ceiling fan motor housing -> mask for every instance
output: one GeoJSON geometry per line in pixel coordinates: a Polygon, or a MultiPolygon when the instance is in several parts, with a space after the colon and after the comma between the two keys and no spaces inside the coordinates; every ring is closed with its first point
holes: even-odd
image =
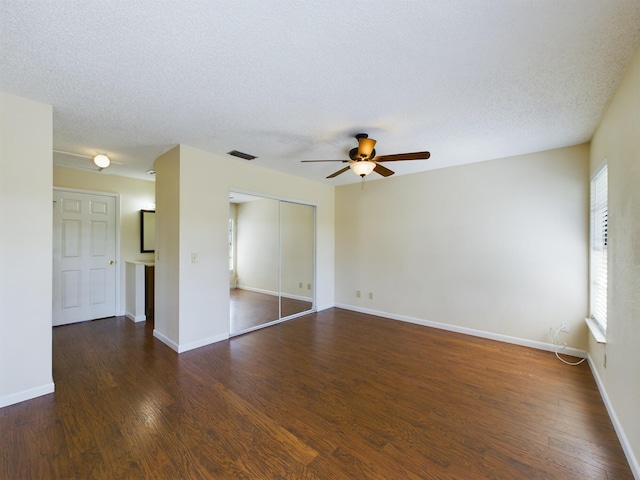
{"type": "Polygon", "coordinates": [[[368,156],[364,154],[359,154],[359,148],[354,148],[350,150],[349,155],[350,159],[354,161],[361,161],[371,159],[375,157],[376,153],[375,149],[374,148],[369,156],[368,156]]]}

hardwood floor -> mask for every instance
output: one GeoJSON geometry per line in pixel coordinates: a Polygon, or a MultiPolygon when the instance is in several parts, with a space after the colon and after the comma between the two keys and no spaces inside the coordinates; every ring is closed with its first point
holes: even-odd
{"type": "Polygon", "coordinates": [[[232,334],[238,333],[269,322],[279,319],[280,315],[279,303],[281,300],[281,310],[282,318],[299,313],[312,310],[312,303],[308,301],[276,296],[237,288],[230,290],[230,329],[232,334]]]}
{"type": "Polygon", "coordinates": [[[403,479],[633,479],[587,364],[573,367],[562,364],[550,353],[332,308],[179,355],[152,337],[150,328],[122,317],[53,328],[56,393],[0,409],[0,479],[92,478],[166,478],[331,479],[354,478],[403,479]]]}

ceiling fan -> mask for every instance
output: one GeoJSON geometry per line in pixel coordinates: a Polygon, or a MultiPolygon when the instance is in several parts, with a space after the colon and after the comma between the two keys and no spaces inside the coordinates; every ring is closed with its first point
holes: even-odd
{"type": "Polygon", "coordinates": [[[367,133],[360,133],[354,136],[358,141],[358,147],[350,150],[349,154],[350,160],[302,160],[302,162],[337,162],[350,163],[348,166],[326,177],[327,179],[335,177],[345,172],[350,169],[357,175],[363,178],[373,172],[375,172],[385,177],[393,175],[393,171],[380,164],[382,162],[417,160],[425,160],[430,158],[430,151],[376,156],[376,152],[374,148],[376,140],[369,138],[367,133]]]}

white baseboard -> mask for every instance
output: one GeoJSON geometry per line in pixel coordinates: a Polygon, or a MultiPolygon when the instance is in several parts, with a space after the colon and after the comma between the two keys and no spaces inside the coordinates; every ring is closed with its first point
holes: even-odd
{"type": "Polygon", "coordinates": [[[265,294],[274,296],[278,296],[278,292],[257,288],[240,285],[236,285],[236,288],[242,290],[250,291],[252,292],[265,294]]]}
{"type": "Polygon", "coordinates": [[[137,316],[129,312],[127,312],[126,311],[125,316],[131,320],[136,323],[139,322],[146,321],[146,315],[137,315],[137,316]]]}
{"type": "Polygon", "coordinates": [[[337,305],[331,304],[326,304],[324,305],[319,305],[316,307],[316,311],[319,312],[327,309],[336,307],[341,308],[343,307],[338,307],[337,305]]]}
{"type": "Polygon", "coordinates": [[[282,293],[280,297],[290,299],[297,300],[312,303],[312,299],[313,298],[300,295],[290,294],[286,293],[282,293]]]}
{"type": "MultiPolygon", "coordinates": [[[[513,344],[552,352],[556,352],[556,346],[551,343],[542,342],[479,330],[422,319],[364,308],[342,304],[335,304],[336,307],[377,316],[406,322],[454,332],[513,344]]],[[[579,349],[568,347],[563,349],[560,353],[580,358],[587,358],[587,352],[579,349]]]]}
{"type": "Polygon", "coordinates": [[[153,336],[168,346],[175,351],[179,353],[179,347],[177,343],[167,337],[156,329],[154,328],[153,332],[153,336]]]}
{"type": "Polygon", "coordinates": [[[208,345],[229,339],[229,334],[222,334],[215,336],[209,337],[185,344],[179,344],[177,352],[181,353],[195,349],[208,345]]]}
{"type": "Polygon", "coordinates": [[[50,383],[34,388],[26,390],[5,396],[0,398],[0,408],[18,403],[35,398],[40,396],[49,394],[55,392],[55,386],[52,379],[50,383]]]}
{"type": "Polygon", "coordinates": [[[272,291],[251,287],[236,285],[235,287],[231,287],[241,290],[243,290],[274,296],[281,296],[284,298],[293,299],[303,301],[312,302],[312,298],[310,297],[299,295],[286,293],[278,294],[278,292],[272,291]]]}
{"type": "Polygon", "coordinates": [[[638,460],[635,456],[629,441],[610,401],[602,380],[597,369],[593,363],[591,356],[587,356],[587,360],[606,408],[615,430],[624,452],[633,474],[636,479],[640,480],[640,464],[638,460]]]}
{"type": "Polygon", "coordinates": [[[178,353],[182,353],[191,350],[217,342],[229,339],[228,333],[202,339],[185,344],[179,344],[170,339],[155,329],[153,331],[153,336],[165,344],[178,353]]]}

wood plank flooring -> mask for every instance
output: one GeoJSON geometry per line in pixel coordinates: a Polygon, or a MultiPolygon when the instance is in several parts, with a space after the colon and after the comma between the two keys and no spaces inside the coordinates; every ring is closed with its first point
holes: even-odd
{"type": "Polygon", "coordinates": [[[110,478],[189,479],[193,478],[302,479],[633,479],[587,364],[570,368],[549,353],[332,308],[179,355],[152,337],[151,327],[122,317],[53,328],[55,393],[0,409],[0,479],[110,478]]]}

